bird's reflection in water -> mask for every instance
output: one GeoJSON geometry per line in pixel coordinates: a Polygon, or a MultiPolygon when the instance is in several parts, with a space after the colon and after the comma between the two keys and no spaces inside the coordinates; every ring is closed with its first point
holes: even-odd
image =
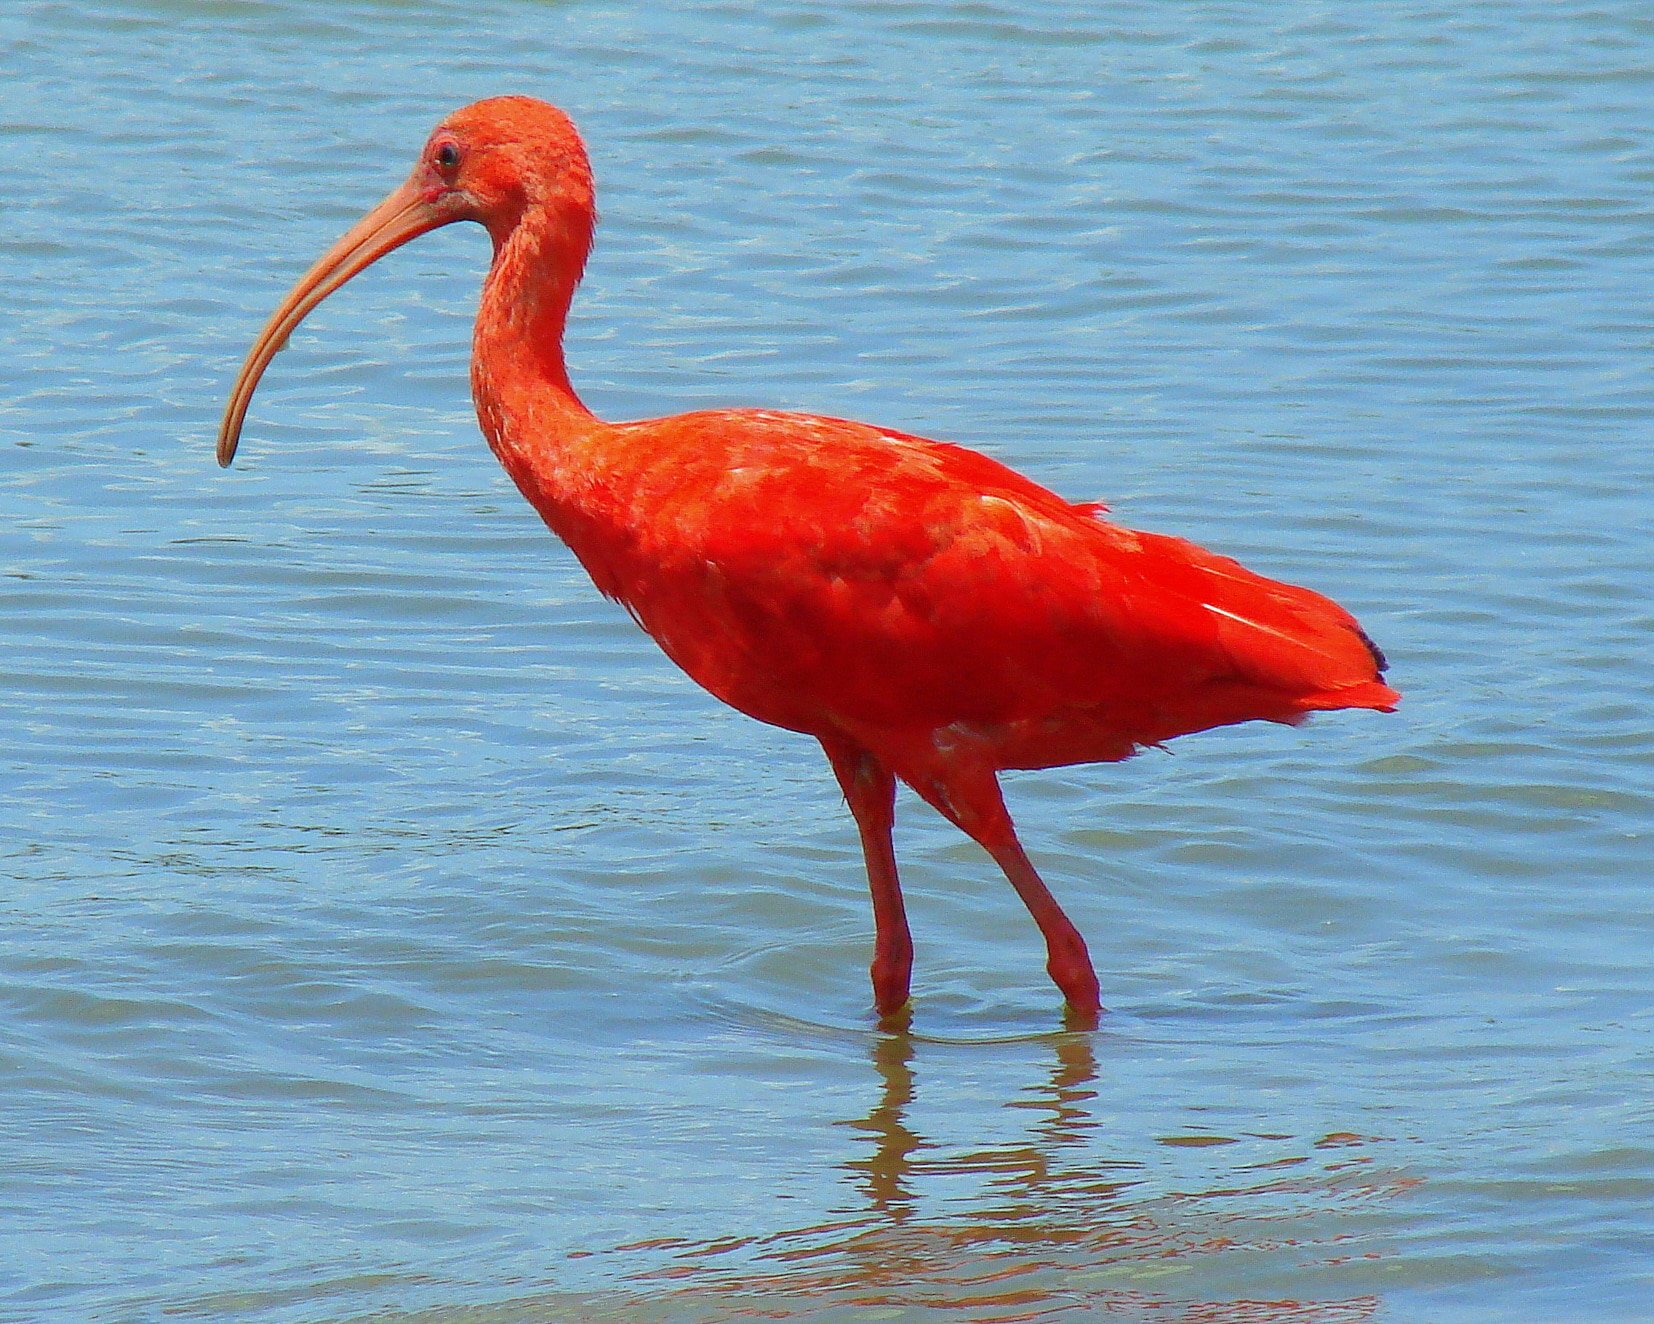
{"type": "Polygon", "coordinates": [[[853,1159],[844,1166],[858,1176],[871,1212],[894,1224],[904,1223],[917,1205],[908,1175],[924,1142],[906,1124],[906,1111],[914,1096],[912,1065],[913,1041],[906,1032],[878,1036],[871,1057],[884,1085],[878,1102],[866,1118],[846,1123],[867,1134],[873,1143],[868,1157],[853,1159]]]}
{"type": "MultiPolygon", "coordinates": [[[[988,1176],[996,1189],[1033,1195],[1054,1177],[1053,1161],[1063,1149],[1081,1144],[1096,1124],[1086,1105],[1096,1094],[1090,1087],[1097,1069],[1089,1035],[1077,1034],[1055,1037],[1057,1061],[1049,1082],[1006,1105],[1043,1114],[1024,1145],[964,1153],[950,1158],[923,1159],[917,1152],[928,1146],[906,1123],[906,1110],[914,1098],[913,1061],[916,1042],[905,1032],[880,1035],[870,1054],[883,1086],[879,1100],[867,1117],[846,1124],[867,1134],[874,1144],[871,1153],[844,1165],[858,1175],[869,1209],[892,1223],[903,1223],[918,1205],[912,1187],[921,1177],[976,1173],[988,1176]]],[[[1111,1193],[1125,1183],[1104,1183],[1111,1193]]]]}
{"type": "Polygon", "coordinates": [[[672,1245],[670,1265],[639,1276],[673,1282],[667,1295],[650,1301],[688,1320],[708,1310],[784,1319],[831,1308],[851,1312],[932,1311],[971,1321],[1017,1321],[1066,1317],[1220,1324],[1350,1324],[1372,1318],[1381,1303],[1375,1294],[1336,1292],[1339,1268],[1368,1257],[1347,1222],[1353,1206],[1391,1195],[1411,1183],[1378,1169],[1362,1150],[1368,1139],[1348,1134],[1308,1142],[1281,1136],[1170,1136],[1134,1157],[1099,1157],[1112,1143],[1097,1107],[1101,1090],[1091,1034],[1067,1033],[1049,1039],[1055,1058],[1044,1077],[1002,1105],[1026,1114],[1030,1124],[1015,1140],[969,1149],[950,1149],[920,1134],[911,1117],[916,1103],[915,1059],[933,1046],[900,1031],[879,1035],[870,1051],[878,1092],[868,1113],[842,1123],[862,1137],[862,1151],[844,1164],[857,1206],[830,1222],[754,1237],[672,1245]],[[1226,1145],[1240,1146],[1246,1157],[1215,1170],[1209,1157],[1226,1145]],[[1325,1291],[1300,1299],[1308,1281],[1325,1291]]]}

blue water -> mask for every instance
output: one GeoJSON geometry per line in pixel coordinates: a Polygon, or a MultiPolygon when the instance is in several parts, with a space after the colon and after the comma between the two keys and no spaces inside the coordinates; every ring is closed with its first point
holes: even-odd
{"type": "Polygon", "coordinates": [[[1622,1321],[1654,1319],[1650,906],[1654,219],[1654,18],[1633,2],[1393,4],[682,3],[26,0],[0,11],[0,248],[7,276],[0,356],[0,1318],[24,1320],[675,1320],[1622,1321]],[[1133,525],[1181,533],[1347,602],[1391,654],[1403,709],[1197,736],[1128,764],[1015,776],[1008,791],[1026,842],[1092,946],[1111,1013],[1095,1035],[1065,1034],[1032,925],[978,850],[907,797],[897,830],[919,951],[913,1033],[880,1034],[867,1011],[868,914],[856,837],[814,745],[727,712],[675,673],[523,507],[476,434],[464,379],[470,315],[488,247],[474,226],[433,234],[382,263],[316,313],[265,379],[236,469],[216,470],[211,439],[231,376],[264,315],[319,251],[400,178],[431,124],[455,105],[506,90],[557,100],[589,137],[605,221],[571,328],[570,366],[589,405],[615,419],[720,403],[819,409],[978,446],[1133,525]]]}

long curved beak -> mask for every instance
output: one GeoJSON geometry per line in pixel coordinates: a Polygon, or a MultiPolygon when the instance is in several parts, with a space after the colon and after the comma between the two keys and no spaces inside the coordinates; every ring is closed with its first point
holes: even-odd
{"type": "Polygon", "coordinates": [[[247,409],[263,373],[300,322],[327,297],[376,260],[418,236],[457,218],[440,210],[412,178],[364,216],[328,250],[298,282],[278,306],[254,342],[233,385],[217,439],[217,461],[226,468],[234,459],[247,409]]]}

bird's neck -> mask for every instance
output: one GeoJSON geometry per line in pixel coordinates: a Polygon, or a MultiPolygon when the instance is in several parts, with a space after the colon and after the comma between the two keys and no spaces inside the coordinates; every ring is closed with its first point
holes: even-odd
{"type": "Polygon", "coordinates": [[[507,471],[536,505],[535,480],[554,466],[558,453],[597,423],[569,383],[563,344],[567,316],[591,240],[590,217],[567,218],[531,210],[506,233],[495,235],[494,259],[483,286],[473,340],[472,389],[482,430],[507,471]]]}

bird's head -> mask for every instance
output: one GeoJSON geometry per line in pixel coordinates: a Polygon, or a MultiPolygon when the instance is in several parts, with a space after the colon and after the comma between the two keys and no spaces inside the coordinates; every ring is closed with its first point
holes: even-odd
{"type": "Polygon", "coordinates": [[[280,303],[253,344],[234,383],[218,437],[217,461],[226,468],[234,458],[245,414],[263,372],[297,326],[320,303],[373,262],[420,235],[456,221],[475,221],[488,228],[497,256],[511,236],[532,216],[536,241],[551,250],[554,260],[578,276],[590,247],[595,216],[592,173],[584,146],[570,118],[556,107],[529,97],[507,96],[480,101],[451,114],[432,132],[407,179],[349,230],[305,273],[280,303]]]}
{"type": "Polygon", "coordinates": [[[453,113],[433,131],[405,188],[411,190],[439,217],[436,224],[458,219],[474,220],[487,227],[498,249],[530,210],[577,230],[585,226],[587,242],[594,209],[592,173],[583,143],[568,115],[552,105],[529,97],[509,96],[483,100],[453,113]]]}

